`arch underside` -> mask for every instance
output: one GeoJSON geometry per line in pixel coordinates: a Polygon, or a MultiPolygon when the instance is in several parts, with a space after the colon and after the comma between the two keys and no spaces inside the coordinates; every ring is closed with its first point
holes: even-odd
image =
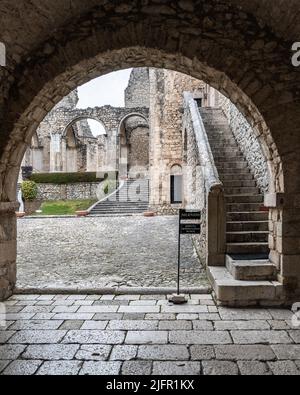
{"type": "MultiPolygon", "coordinates": [[[[272,180],[271,193],[282,193],[281,199],[273,198],[271,209],[272,220],[278,228],[277,250],[282,279],[289,278],[293,288],[300,286],[300,276],[297,260],[300,255],[299,229],[300,169],[300,129],[300,72],[291,65],[291,46],[293,29],[277,28],[274,21],[279,19],[275,13],[268,19],[269,13],[263,13],[264,8],[255,1],[250,2],[235,0],[229,3],[221,0],[203,1],[173,1],[170,5],[149,1],[143,6],[137,1],[120,1],[109,4],[90,0],[85,7],[74,1],[73,18],[67,19],[60,17],[57,26],[46,36],[41,35],[28,52],[8,59],[9,67],[0,71],[2,79],[0,159],[0,200],[4,202],[15,201],[15,184],[21,161],[35,131],[48,112],[64,97],[79,85],[110,72],[131,67],[157,67],[179,71],[204,81],[221,92],[235,104],[251,125],[268,161],[272,180]],[[283,266],[285,256],[289,265],[283,266]],[[78,5],[78,15],[75,9],[78,5]]],[[[271,9],[273,2],[260,1],[271,9]]],[[[284,15],[283,22],[292,22],[284,15]]],[[[296,4],[291,0],[291,8],[296,4]]]]}

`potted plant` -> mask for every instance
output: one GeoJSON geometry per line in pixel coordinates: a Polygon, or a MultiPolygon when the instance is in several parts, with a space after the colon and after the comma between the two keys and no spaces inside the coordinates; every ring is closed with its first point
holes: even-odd
{"type": "Polygon", "coordinates": [[[38,192],[38,188],[37,184],[33,181],[24,181],[21,185],[22,196],[25,204],[25,210],[26,214],[30,215],[33,214],[36,210],[40,208],[41,203],[38,199],[37,201],[38,192]]]}

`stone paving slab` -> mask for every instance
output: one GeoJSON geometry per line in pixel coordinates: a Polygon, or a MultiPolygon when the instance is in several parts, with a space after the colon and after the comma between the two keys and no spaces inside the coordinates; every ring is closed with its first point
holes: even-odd
{"type": "Polygon", "coordinates": [[[7,375],[92,375],[123,374],[135,376],[144,375],[238,375],[300,375],[300,329],[292,327],[291,314],[287,309],[231,309],[201,304],[206,301],[213,302],[210,295],[190,295],[187,306],[171,306],[165,296],[142,299],[143,295],[122,295],[118,298],[114,295],[26,295],[22,296],[16,295],[8,301],[8,306],[14,307],[16,303],[22,303],[20,313],[8,313],[7,317],[13,317],[0,332],[0,374],[7,375]],[[32,303],[46,302],[45,307],[32,303]],[[53,309],[66,312],[54,313],[53,309]],[[155,308],[155,312],[145,312],[155,308]],[[24,314],[24,310],[33,312],[24,314]],[[129,302],[123,307],[122,302],[129,302]],[[83,313],[78,310],[92,312],[83,313]],[[99,304],[102,299],[105,304],[99,304]],[[104,312],[98,312],[104,308],[104,312]]]}

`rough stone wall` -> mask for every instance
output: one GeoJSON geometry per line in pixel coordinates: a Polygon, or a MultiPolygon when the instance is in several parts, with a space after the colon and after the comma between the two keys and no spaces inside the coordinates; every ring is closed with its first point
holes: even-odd
{"type": "MultiPolygon", "coordinates": [[[[123,119],[131,114],[141,114],[146,120],[148,117],[148,109],[144,107],[115,108],[111,106],[107,106],[84,109],[77,109],[78,97],[77,89],[61,101],[53,110],[48,113],[37,129],[38,140],[40,145],[38,149],[30,148],[25,156],[25,160],[27,165],[37,162],[39,166],[34,169],[41,172],[73,171],[71,172],[100,171],[104,168],[112,168],[115,170],[118,166],[118,139],[119,129],[123,119]],[[105,128],[106,134],[94,138],[88,124],[87,119],[91,119],[98,120],[105,128]],[[70,149],[69,137],[69,130],[70,128],[75,140],[73,145],[70,149]]],[[[144,127],[147,123],[142,117],[144,127]]]]}
{"type": "Polygon", "coordinates": [[[201,92],[205,87],[204,83],[181,73],[167,70],[157,69],[150,69],[150,163],[150,204],[152,208],[160,213],[167,213],[168,211],[172,214],[177,211],[180,206],[176,205],[171,205],[171,193],[170,182],[171,170],[174,165],[183,165],[182,117],[183,111],[183,94],[185,91],[196,92],[201,92]]]}
{"type": "Polygon", "coordinates": [[[38,184],[38,200],[48,201],[67,200],[78,200],[93,199],[97,200],[97,190],[99,186],[99,183],[77,183],[75,184],[38,184]]]}
{"type": "Polygon", "coordinates": [[[128,86],[125,92],[125,107],[129,108],[140,107],[144,107],[149,108],[150,104],[149,94],[150,90],[149,69],[147,68],[135,68],[132,72],[130,78],[128,86]]]}
{"type": "Polygon", "coordinates": [[[242,151],[257,182],[262,191],[267,192],[269,187],[270,179],[267,162],[255,133],[246,119],[238,110],[236,106],[228,99],[224,96],[220,94],[219,97],[219,104],[228,119],[231,128],[241,150],[242,151]]]}

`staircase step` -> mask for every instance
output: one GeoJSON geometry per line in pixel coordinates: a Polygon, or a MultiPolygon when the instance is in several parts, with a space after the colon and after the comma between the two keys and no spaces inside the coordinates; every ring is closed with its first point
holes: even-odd
{"type": "Polygon", "coordinates": [[[283,292],[283,286],[279,282],[273,281],[243,281],[235,280],[229,272],[226,267],[208,267],[208,275],[213,287],[216,297],[221,305],[233,307],[240,307],[254,305],[269,306],[268,302],[272,305],[277,302],[280,306],[283,292]]]}
{"type": "Polygon", "coordinates": [[[269,222],[267,221],[250,221],[244,222],[239,221],[235,222],[227,222],[227,231],[230,232],[240,232],[247,231],[252,232],[261,231],[268,232],[269,228],[269,222]]]}
{"type": "Polygon", "coordinates": [[[269,232],[259,231],[254,232],[246,231],[241,231],[237,232],[227,231],[227,235],[226,233],[228,243],[252,243],[256,242],[261,243],[267,243],[268,241],[269,232]]]}
{"type": "Polygon", "coordinates": [[[268,243],[249,242],[247,243],[227,243],[227,254],[268,254],[269,252],[269,247],[268,243]]]}
{"type": "Polygon", "coordinates": [[[226,195],[225,198],[227,203],[261,203],[263,206],[264,200],[264,196],[262,195],[249,195],[245,194],[247,195],[226,195]]]}
{"type": "Polygon", "coordinates": [[[226,256],[226,266],[228,270],[235,280],[246,281],[276,281],[277,277],[277,267],[268,260],[259,260],[251,259],[252,255],[248,256],[245,256],[243,260],[236,259],[232,256],[226,256]]]}
{"type": "Polygon", "coordinates": [[[241,169],[235,169],[233,172],[232,169],[227,169],[219,168],[218,171],[219,175],[221,178],[225,176],[232,176],[234,179],[234,176],[247,176],[251,175],[252,178],[253,176],[250,171],[249,168],[241,169]]]}
{"type": "Polygon", "coordinates": [[[269,220],[269,216],[268,212],[228,212],[227,214],[227,218],[228,222],[233,222],[240,221],[244,222],[249,221],[267,221],[269,220]]]}
{"type": "Polygon", "coordinates": [[[95,206],[89,215],[96,216],[119,216],[124,215],[124,216],[141,214],[148,210],[149,204],[149,180],[135,180],[133,179],[125,181],[123,187],[107,200],[104,201],[95,206]]]}
{"type": "Polygon", "coordinates": [[[244,161],[228,162],[217,162],[215,163],[217,168],[220,169],[232,169],[230,170],[239,169],[244,169],[248,167],[246,160],[242,160],[244,161]]]}
{"type": "Polygon", "coordinates": [[[223,183],[226,188],[235,187],[256,187],[256,185],[257,185],[255,180],[225,180],[223,183]]]}
{"type": "Polygon", "coordinates": [[[260,189],[256,187],[225,187],[225,194],[228,195],[243,195],[247,194],[252,195],[256,195],[260,194],[260,189]]]}
{"type": "Polygon", "coordinates": [[[262,210],[264,207],[264,205],[260,203],[242,203],[238,202],[240,203],[228,203],[227,206],[227,211],[230,212],[242,212],[253,211],[257,212],[262,210]]]}

